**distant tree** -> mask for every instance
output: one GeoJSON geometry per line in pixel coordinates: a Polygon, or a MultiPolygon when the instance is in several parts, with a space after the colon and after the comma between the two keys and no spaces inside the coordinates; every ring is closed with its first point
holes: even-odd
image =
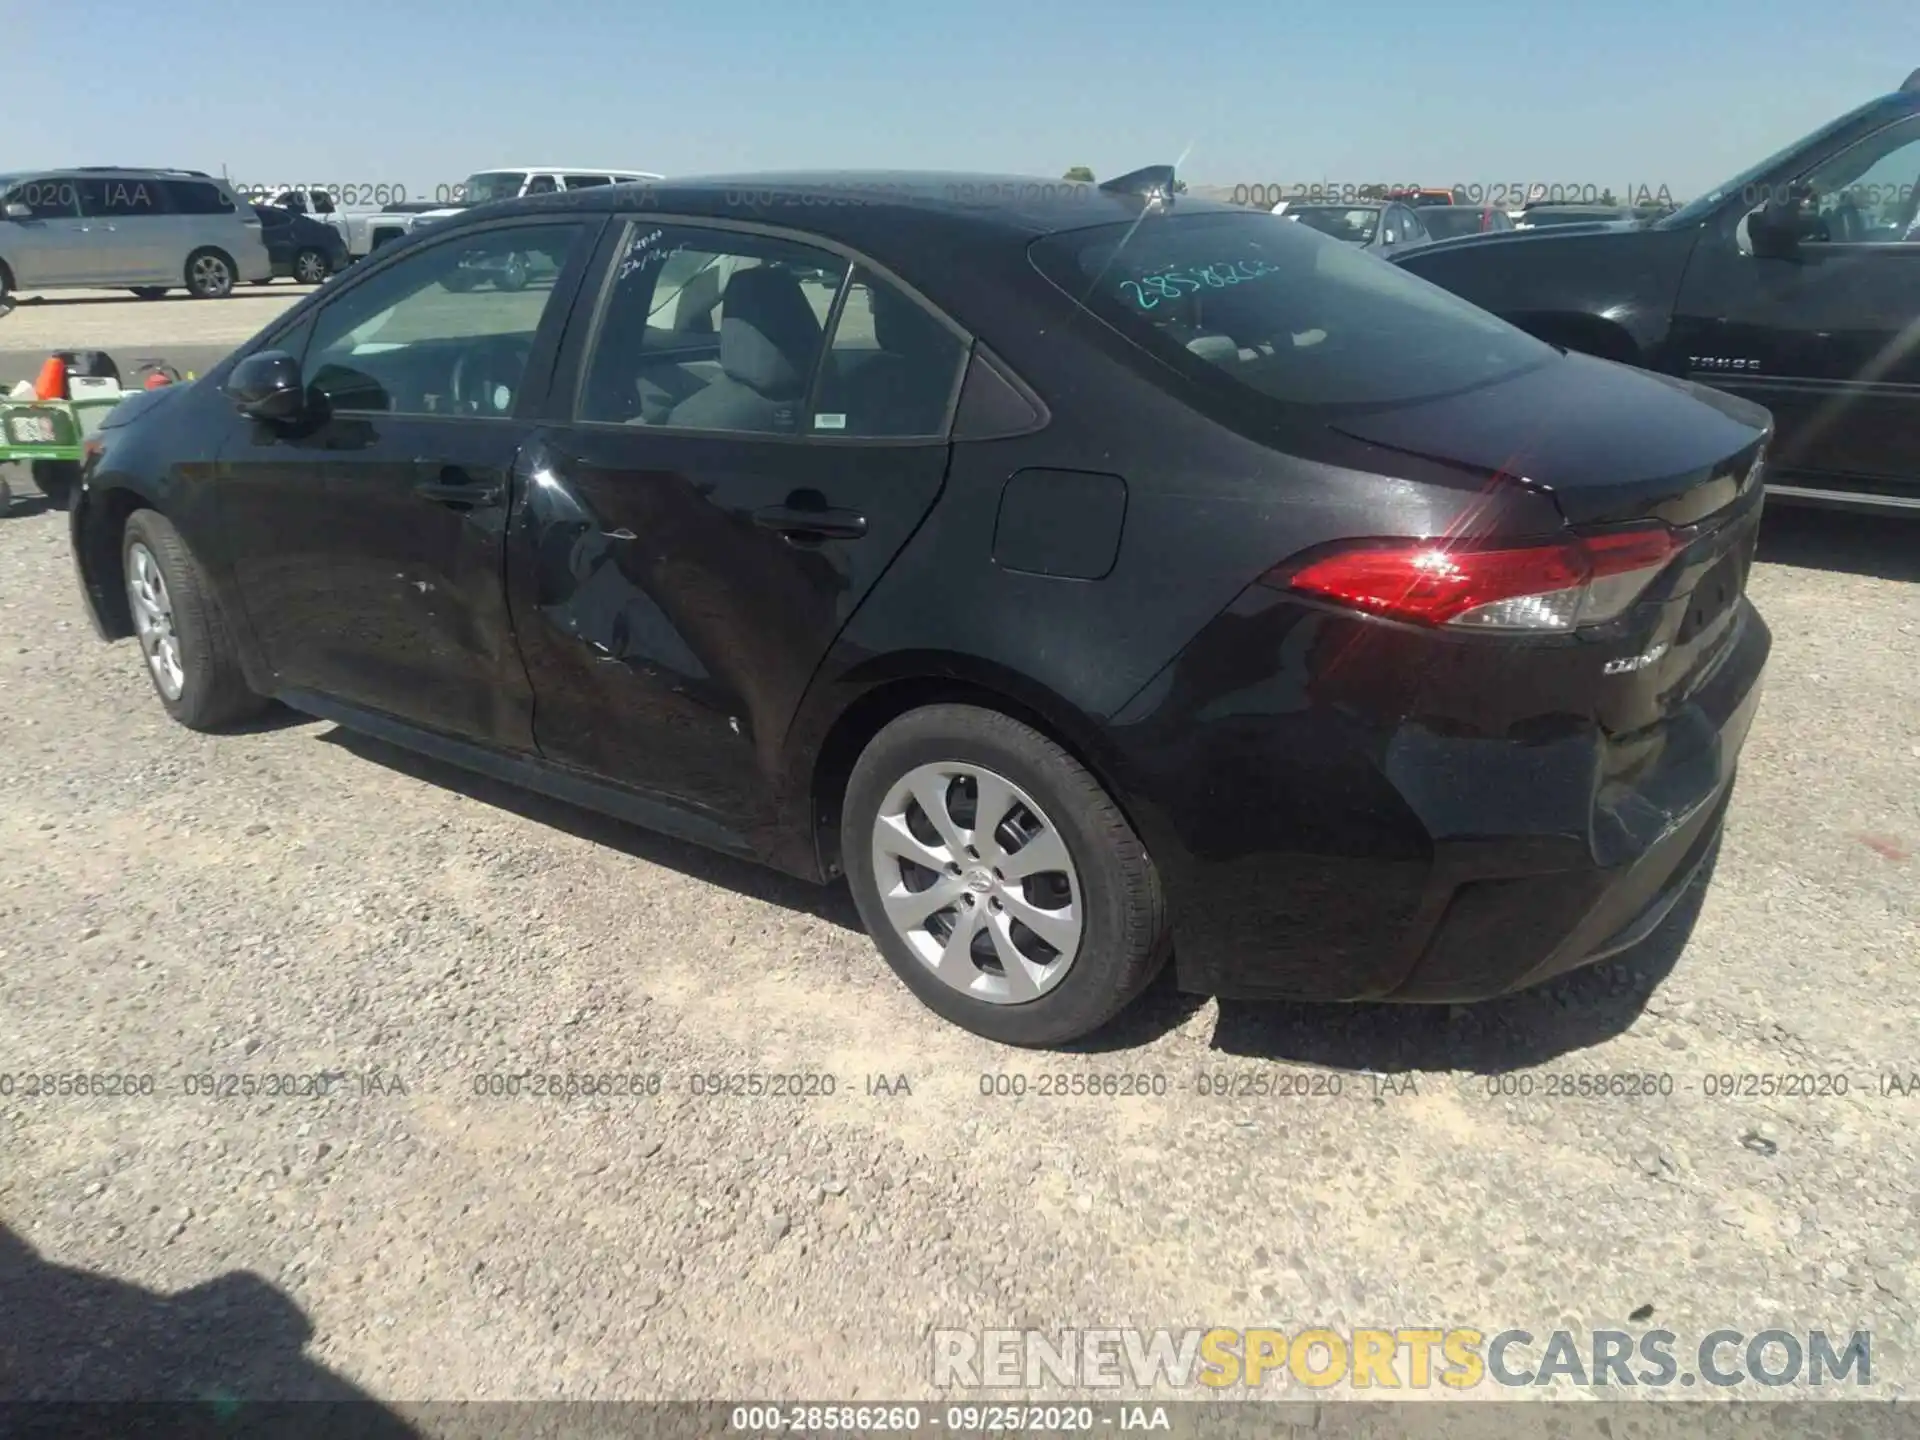
{"type": "Polygon", "coordinates": [[[1067,171],[1062,179],[1069,181],[1091,183],[1095,181],[1094,172],[1087,166],[1074,166],[1067,171]]]}
{"type": "Polygon", "coordinates": [[[1599,203],[1608,206],[1613,206],[1619,203],[1615,198],[1613,193],[1610,188],[1603,190],[1599,198],[1599,203]]]}

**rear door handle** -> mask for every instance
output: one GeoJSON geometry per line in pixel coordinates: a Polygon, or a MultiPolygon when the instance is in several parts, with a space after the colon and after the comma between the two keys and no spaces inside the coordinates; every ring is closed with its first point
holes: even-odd
{"type": "Polygon", "coordinates": [[[797,540],[816,537],[834,539],[858,539],[866,534],[868,526],[866,517],[858,512],[842,509],[804,509],[781,505],[763,507],[753,513],[753,520],[760,527],[782,533],[797,540]]]}
{"type": "Polygon", "coordinates": [[[500,504],[502,488],[497,484],[474,480],[463,468],[431,460],[415,461],[416,470],[427,477],[416,482],[412,489],[416,495],[431,502],[457,507],[474,507],[500,504]]]}

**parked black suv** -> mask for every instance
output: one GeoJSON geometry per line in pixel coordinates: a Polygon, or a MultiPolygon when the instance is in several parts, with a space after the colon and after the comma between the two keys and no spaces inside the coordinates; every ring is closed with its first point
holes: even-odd
{"type": "Polygon", "coordinates": [[[1555,344],[1712,384],[1770,408],[1779,436],[1769,468],[1769,491],[1781,499],[1897,513],[1920,513],[1920,346],[1912,339],[1920,317],[1920,75],[1917,69],[1898,92],[1871,101],[1666,217],[1636,228],[1560,233],[1547,229],[1440,242],[1394,260],[1555,344]]]}

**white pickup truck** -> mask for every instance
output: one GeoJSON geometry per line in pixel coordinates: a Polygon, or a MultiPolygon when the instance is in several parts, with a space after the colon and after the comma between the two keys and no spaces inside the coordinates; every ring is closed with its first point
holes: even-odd
{"type": "Polygon", "coordinates": [[[650,172],[571,166],[506,166],[474,173],[453,189],[460,198],[459,204],[426,208],[410,217],[409,231],[449,217],[468,207],[521,196],[568,191],[605,185],[663,179],[661,175],[650,172]]]}
{"type": "Polygon", "coordinates": [[[303,214],[328,225],[340,233],[353,260],[363,258],[382,244],[407,234],[416,216],[423,212],[444,212],[444,207],[436,202],[397,203],[381,209],[355,211],[343,209],[336,205],[333,195],[324,190],[292,188],[261,196],[256,203],[269,204],[303,214]]]}
{"type": "Polygon", "coordinates": [[[476,172],[449,190],[456,203],[401,202],[373,211],[349,211],[339,208],[328,191],[299,188],[283,190],[262,201],[307,214],[341,232],[351,257],[361,259],[385,243],[398,239],[420,227],[455,215],[472,206],[521,196],[664,178],[658,173],[582,166],[508,166],[476,172]]]}

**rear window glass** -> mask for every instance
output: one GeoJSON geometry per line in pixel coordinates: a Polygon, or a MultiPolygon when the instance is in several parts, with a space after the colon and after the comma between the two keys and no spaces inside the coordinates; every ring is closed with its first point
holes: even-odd
{"type": "Polygon", "coordinates": [[[228,213],[234,210],[234,205],[222,191],[211,183],[172,180],[158,182],[176,213],[199,215],[228,213]]]}
{"type": "Polygon", "coordinates": [[[1263,214],[1152,215],[1141,224],[1106,226],[1057,234],[1035,243],[1032,258],[1048,278],[1142,349],[1197,380],[1288,405],[1314,407],[1402,404],[1476,388],[1543,364],[1558,352],[1496,317],[1372,254],[1302,224],[1263,214]]]}
{"type": "Polygon", "coordinates": [[[471,175],[465,183],[465,198],[468,203],[478,205],[518,196],[527,179],[526,172],[511,171],[507,172],[484,172],[471,175]]]}
{"type": "Polygon", "coordinates": [[[1460,206],[1435,206],[1423,210],[1420,218],[1430,236],[1434,238],[1447,238],[1478,233],[1495,228],[1495,223],[1490,213],[1484,208],[1460,206]]]}
{"type": "Polygon", "coordinates": [[[1339,239],[1360,244],[1370,243],[1378,232],[1382,211],[1368,207],[1290,207],[1283,218],[1308,226],[1339,239]]]}

